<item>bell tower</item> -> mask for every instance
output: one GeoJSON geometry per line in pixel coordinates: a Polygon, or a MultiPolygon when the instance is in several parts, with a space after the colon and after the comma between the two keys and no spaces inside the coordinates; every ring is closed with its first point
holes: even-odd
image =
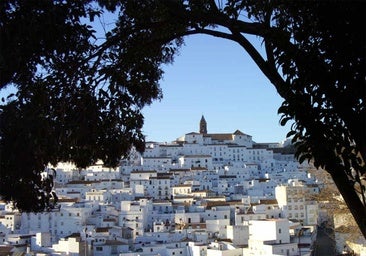
{"type": "Polygon", "coordinates": [[[207,134],[207,123],[203,115],[202,116],[200,122],[199,128],[200,126],[199,133],[203,134],[207,134]]]}

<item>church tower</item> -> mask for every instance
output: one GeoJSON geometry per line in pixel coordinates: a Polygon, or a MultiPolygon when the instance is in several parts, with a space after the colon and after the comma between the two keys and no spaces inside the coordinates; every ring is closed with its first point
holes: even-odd
{"type": "Polygon", "coordinates": [[[199,133],[203,134],[207,134],[207,123],[203,115],[202,114],[202,119],[201,117],[199,128],[200,126],[199,133]]]}

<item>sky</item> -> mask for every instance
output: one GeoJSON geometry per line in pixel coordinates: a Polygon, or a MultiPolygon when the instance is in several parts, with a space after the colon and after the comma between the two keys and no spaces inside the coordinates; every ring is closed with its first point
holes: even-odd
{"type": "Polygon", "coordinates": [[[163,100],[154,102],[143,110],[145,121],[143,131],[147,141],[170,142],[187,133],[199,131],[199,122],[203,114],[207,122],[208,133],[231,133],[237,130],[252,136],[255,142],[280,142],[284,140],[290,126],[281,127],[279,123],[280,116],[276,113],[283,100],[277,93],[274,87],[262,73],[253,61],[239,45],[231,41],[203,35],[196,35],[185,38],[185,45],[181,49],[173,64],[164,67],[165,74],[160,84],[163,92],[163,100]]]}

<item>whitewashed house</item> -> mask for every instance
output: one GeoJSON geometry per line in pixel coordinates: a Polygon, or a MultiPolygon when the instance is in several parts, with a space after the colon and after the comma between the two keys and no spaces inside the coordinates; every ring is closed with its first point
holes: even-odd
{"type": "Polygon", "coordinates": [[[207,247],[207,256],[243,256],[243,252],[242,248],[238,247],[236,247],[233,245],[229,243],[225,242],[211,242],[207,247]]]}
{"type": "Polygon", "coordinates": [[[290,243],[289,222],[287,219],[264,219],[262,220],[253,220],[249,222],[249,233],[248,248],[244,250],[244,255],[268,255],[266,256],[275,255],[298,255],[298,248],[297,243],[290,243]]]}
{"type": "Polygon", "coordinates": [[[116,240],[105,240],[101,242],[95,242],[93,245],[93,255],[96,256],[102,256],[107,255],[114,256],[118,256],[122,253],[126,253],[129,252],[129,245],[124,242],[116,240]]]}
{"type": "Polygon", "coordinates": [[[152,208],[152,204],[151,200],[141,199],[137,201],[121,201],[121,209],[118,220],[118,225],[122,227],[126,227],[130,228],[134,230],[134,238],[138,236],[143,235],[145,230],[147,227],[148,220],[147,216],[152,208]]]}
{"type": "Polygon", "coordinates": [[[186,168],[203,167],[207,169],[212,169],[213,165],[212,164],[212,159],[211,155],[207,155],[201,154],[203,155],[184,155],[178,158],[180,168],[186,168]]]}
{"type": "Polygon", "coordinates": [[[281,208],[284,215],[286,217],[289,219],[293,219],[300,220],[305,225],[313,225],[317,222],[318,216],[318,205],[313,201],[307,201],[307,196],[313,191],[306,186],[297,183],[290,185],[280,185],[276,187],[276,198],[278,202],[279,207],[281,208]]]}
{"type": "Polygon", "coordinates": [[[74,233],[69,236],[62,238],[58,241],[58,243],[52,245],[52,248],[55,253],[59,253],[68,255],[73,256],[78,256],[81,254],[82,250],[82,243],[81,238],[79,233],[74,233]]]}
{"type": "Polygon", "coordinates": [[[21,214],[17,212],[7,212],[0,214],[0,232],[5,233],[5,234],[10,233],[19,232],[21,227],[21,214]]]}
{"type": "Polygon", "coordinates": [[[160,171],[166,171],[170,169],[173,165],[172,164],[172,158],[170,157],[156,156],[154,157],[142,157],[142,162],[143,170],[152,170],[152,169],[160,171]]]}

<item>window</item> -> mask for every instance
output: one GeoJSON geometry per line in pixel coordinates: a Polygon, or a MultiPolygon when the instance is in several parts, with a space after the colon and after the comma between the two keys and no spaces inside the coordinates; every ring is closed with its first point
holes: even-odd
{"type": "Polygon", "coordinates": [[[281,228],[279,228],[279,234],[281,234],[281,228]]]}
{"type": "Polygon", "coordinates": [[[97,246],[96,249],[96,251],[103,251],[103,247],[101,247],[97,246]]]}

